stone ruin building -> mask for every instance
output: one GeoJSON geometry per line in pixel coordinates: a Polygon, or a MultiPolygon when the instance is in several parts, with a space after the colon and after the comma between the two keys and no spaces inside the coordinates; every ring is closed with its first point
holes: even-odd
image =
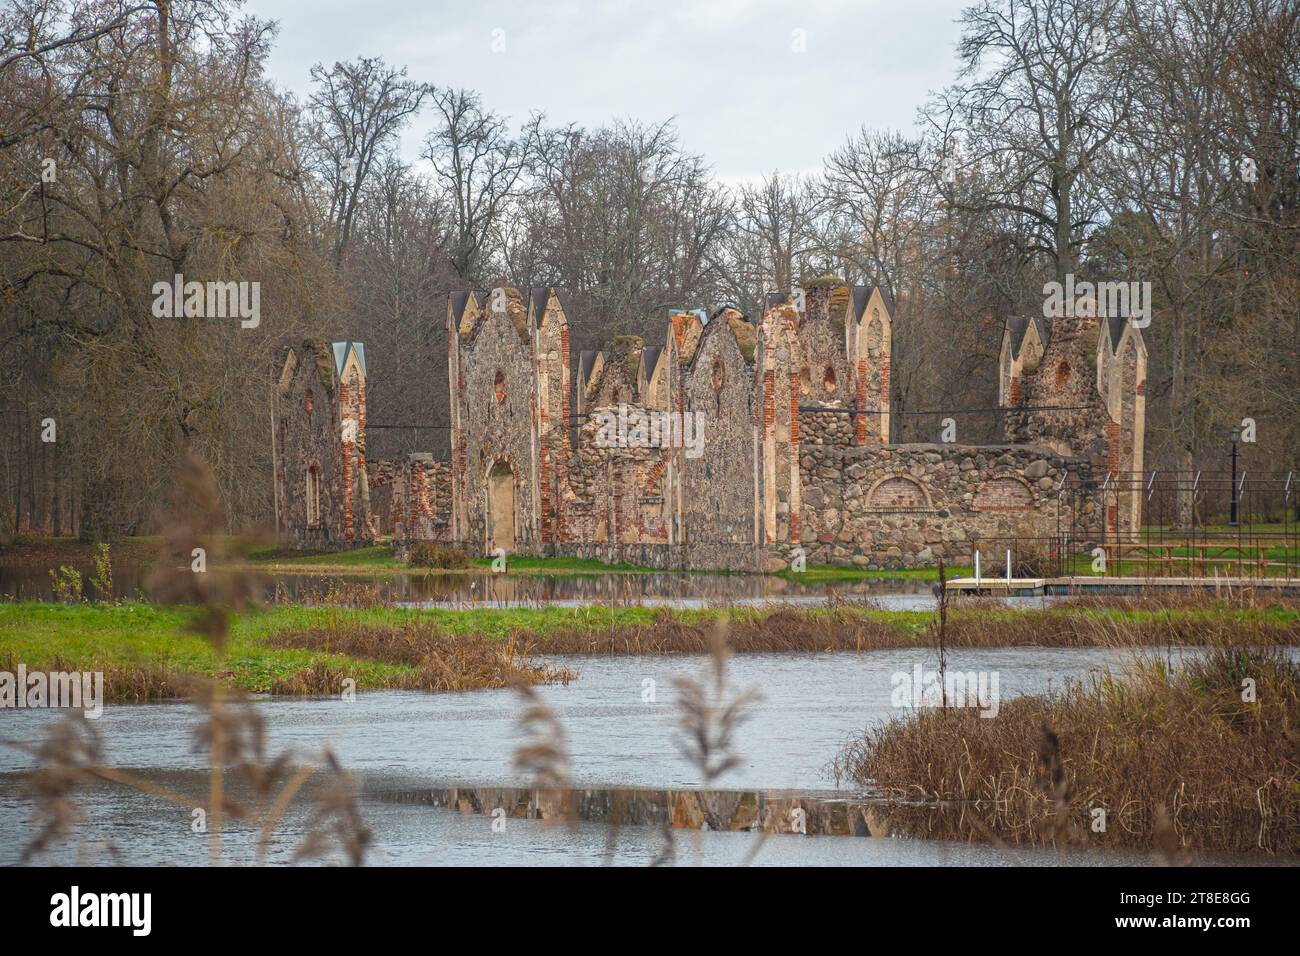
{"type": "Polygon", "coordinates": [[[773,570],[801,554],[808,563],[900,568],[969,560],[974,542],[991,538],[1049,538],[1066,527],[1084,539],[1134,534],[1141,521],[1140,494],[1098,494],[1108,478],[1142,470],[1146,351],[1139,331],[1126,319],[1007,319],[998,374],[1006,444],[891,443],[892,304],[878,286],[850,286],[829,276],[789,295],[771,295],[757,323],[732,307],[672,313],[661,345],[623,336],[599,351],[571,352],[572,301],[561,288],[471,290],[450,295],[446,314],[451,407],[449,460],[418,454],[391,461],[365,461],[365,360],[360,343],[306,344],[281,356],[275,414],[277,523],[283,540],[296,547],[346,547],[390,536],[398,543],[430,539],[476,554],[567,555],[669,568],[773,570]],[[663,427],[639,433],[624,426],[651,417],[663,427]],[[687,421],[702,430],[698,447],[686,447],[687,421]]]}
{"type": "Polygon", "coordinates": [[[296,548],[317,549],[371,543],[374,538],[365,454],[366,410],[365,390],[366,374],[364,346],[354,342],[325,343],[312,341],[276,352],[278,379],[273,394],[273,452],[275,524],[280,541],[296,548]]]}

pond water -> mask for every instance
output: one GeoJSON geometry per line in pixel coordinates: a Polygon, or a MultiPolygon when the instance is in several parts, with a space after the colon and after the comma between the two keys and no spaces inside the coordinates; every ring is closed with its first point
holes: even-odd
{"type": "MultiPolygon", "coordinates": [[[[890,610],[927,609],[935,607],[934,582],[911,579],[869,579],[829,584],[758,575],[665,572],[568,574],[563,575],[470,573],[380,576],[286,573],[252,574],[265,599],[304,600],[340,587],[374,587],[382,599],[410,607],[439,608],[629,605],[686,608],[718,605],[759,606],[772,603],[815,605],[835,600],[871,600],[890,610]]],[[[29,568],[0,567],[0,595],[27,600],[53,600],[53,593],[48,573],[29,568]]],[[[114,568],[114,592],[117,597],[157,597],[143,568],[123,564],[114,568]]],[[[1003,599],[1009,606],[1040,607],[1053,601],[1051,597],[1012,597],[1003,599]]]]}
{"type": "MultiPolygon", "coordinates": [[[[361,693],[353,703],[332,699],[268,699],[257,704],[267,721],[272,755],[288,748],[308,759],[327,742],[366,791],[412,791],[458,783],[508,785],[528,782],[511,764],[519,740],[519,698],[506,690],[442,694],[396,691],[361,693]]],[[[864,653],[740,655],[729,661],[728,678],[736,689],[755,688],[762,696],[735,737],[741,764],[716,784],[724,788],[835,789],[830,764],[843,742],[866,726],[908,712],[892,705],[893,674],[936,667],[934,656],[919,650],[887,650],[864,653]]],[[[675,678],[705,676],[707,658],[685,657],[563,658],[581,677],[571,684],[537,689],[564,726],[576,786],[691,787],[704,783],[679,751],[675,678]]],[[[506,835],[491,832],[489,817],[464,817],[446,810],[366,799],[361,811],[377,837],[373,862],[489,864],[538,861],[601,863],[605,854],[606,827],[586,823],[575,830],[510,819],[506,835]]],[[[106,763],[150,775],[198,778],[205,759],[191,746],[196,713],[188,704],[107,706],[97,726],[103,735],[106,763]]],[[[190,833],[188,812],[120,789],[98,788],[89,797],[92,830],[117,846],[123,863],[201,862],[205,847],[190,833]]],[[[992,848],[901,840],[775,837],[767,841],[757,861],[776,864],[998,864],[1007,858],[992,848]]],[[[950,653],[949,669],[997,674],[1001,703],[1014,695],[1050,692],[1064,681],[1124,661],[1129,652],[1106,649],[964,649],[950,653]]],[[[0,835],[24,833],[32,805],[18,789],[18,774],[32,764],[26,753],[0,747],[0,835]]],[[[708,833],[679,836],[679,862],[724,863],[745,858],[754,835],[708,833]]],[[[55,711],[6,712],[0,725],[5,737],[36,741],[59,715],[55,711]]],[[[642,864],[656,852],[661,838],[654,828],[625,827],[615,861],[642,864]]],[[[304,812],[296,809],[272,859],[287,860],[304,812]]],[[[15,862],[21,840],[0,839],[0,864],[15,862]]],[[[1110,854],[1088,858],[1093,862],[1132,862],[1132,856],[1110,854]]],[[[1033,862],[1056,862],[1056,854],[1020,854],[1033,862]]],[[[251,853],[251,832],[241,837],[251,853]]],[[[235,857],[240,835],[231,837],[235,857]]]]}

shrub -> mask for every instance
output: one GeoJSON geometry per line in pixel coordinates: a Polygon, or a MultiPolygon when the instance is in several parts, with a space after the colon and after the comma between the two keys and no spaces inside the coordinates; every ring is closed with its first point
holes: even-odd
{"type": "Polygon", "coordinates": [[[97,545],[96,552],[94,557],[95,571],[91,578],[91,582],[96,590],[97,597],[101,600],[107,601],[112,599],[112,566],[109,545],[102,543],[97,545]]]}
{"type": "Polygon", "coordinates": [[[1185,847],[1206,851],[1300,853],[1300,766],[1294,756],[1295,727],[1300,723],[1300,666],[1277,646],[1224,643],[1181,661],[1146,655],[1134,658],[1120,674],[1097,674],[1046,697],[1026,696],[1006,701],[995,719],[982,719],[974,708],[927,709],[873,727],[848,743],[833,767],[838,775],[900,801],[880,810],[893,832],[951,839],[981,839],[1031,845],[1151,848],[1181,853],[1185,847]],[[1111,824],[1099,831],[1092,827],[1097,807],[1106,810],[1111,824]]]}
{"type": "Polygon", "coordinates": [[[76,603],[81,601],[83,593],[82,577],[79,571],[74,568],[66,566],[60,566],[57,572],[52,569],[48,572],[52,582],[52,589],[56,600],[66,603],[76,603]]]}
{"type": "Polygon", "coordinates": [[[459,569],[468,567],[469,562],[465,554],[457,549],[445,547],[432,542],[417,542],[410,547],[407,559],[408,566],[441,569],[459,569]]]}

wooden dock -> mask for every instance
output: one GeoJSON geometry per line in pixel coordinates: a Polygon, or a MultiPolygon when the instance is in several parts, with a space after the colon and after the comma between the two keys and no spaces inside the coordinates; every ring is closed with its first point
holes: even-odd
{"type": "Polygon", "coordinates": [[[1010,596],[1031,596],[1046,593],[1047,578],[1024,578],[986,577],[982,576],[978,580],[973,577],[954,578],[947,581],[946,585],[949,590],[968,593],[1010,596]]]}
{"type": "Polygon", "coordinates": [[[946,586],[950,590],[963,593],[1008,596],[1022,596],[1112,593],[1134,593],[1156,589],[1229,591],[1246,590],[1300,593],[1300,578],[1234,576],[1223,577],[1066,576],[1053,578],[1011,578],[982,577],[978,580],[972,577],[955,578],[948,581],[946,586]]]}

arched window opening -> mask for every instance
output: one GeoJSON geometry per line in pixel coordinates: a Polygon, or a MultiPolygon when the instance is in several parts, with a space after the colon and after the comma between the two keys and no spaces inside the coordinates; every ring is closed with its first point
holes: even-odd
{"type": "Polygon", "coordinates": [[[306,487],[306,501],[307,523],[308,527],[319,527],[321,519],[320,488],[320,469],[315,463],[308,467],[306,487]]]}
{"type": "Polygon", "coordinates": [[[1056,367],[1055,376],[1055,384],[1057,388],[1063,388],[1068,382],[1071,372],[1071,368],[1068,360],[1062,359],[1056,367]]]}

